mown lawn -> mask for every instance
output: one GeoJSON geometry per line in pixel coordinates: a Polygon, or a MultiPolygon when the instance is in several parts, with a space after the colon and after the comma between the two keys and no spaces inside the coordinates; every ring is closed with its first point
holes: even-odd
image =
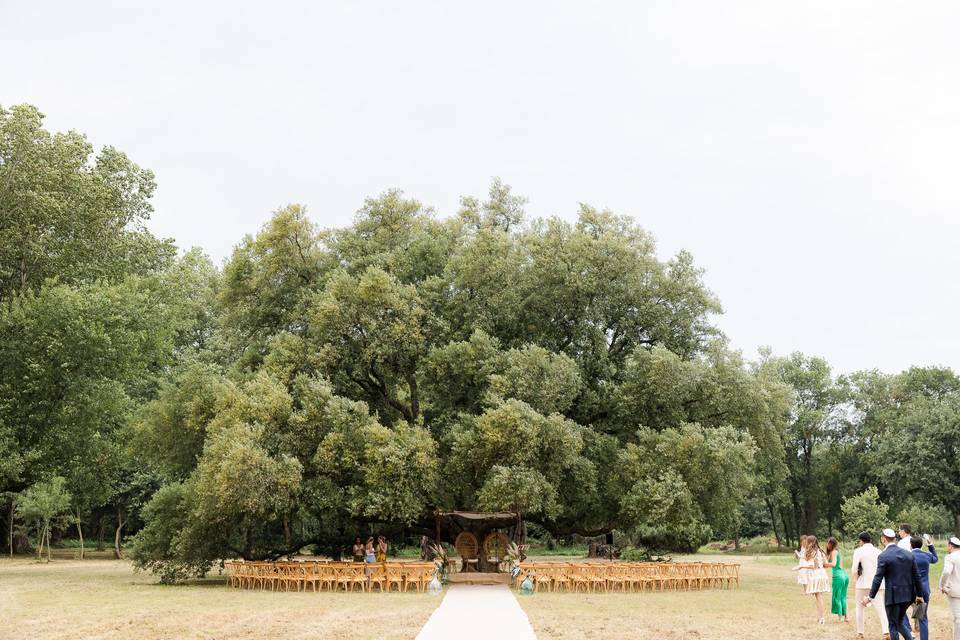
{"type": "MultiPolygon", "coordinates": [[[[376,594],[284,593],[232,590],[219,577],[183,586],[159,586],[151,575],[135,574],[128,562],[109,560],[56,560],[48,565],[20,558],[0,560],[0,637],[7,639],[120,639],[320,638],[336,640],[414,638],[441,599],[423,594],[376,594]]],[[[722,639],[791,640],[798,638],[854,639],[854,624],[843,625],[831,620],[823,627],[817,626],[812,597],[802,595],[791,570],[792,558],[781,554],[757,556],[694,556],[698,559],[742,562],[742,586],[735,590],[628,594],[540,594],[518,598],[541,640],[593,638],[604,640],[638,638],[718,640],[722,639]]],[[[949,638],[950,617],[943,597],[934,595],[931,638],[949,638]]],[[[873,612],[868,612],[867,638],[880,638],[879,625],[873,612]]],[[[853,589],[849,593],[850,616],[853,620],[853,589]]],[[[933,581],[937,580],[942,562],[934,567],[933,581]]]]}
{"type": "Polygon", "coordinates": [[[134,573],[129,562],[112,560],[55,560],[49,564],[38,564],[28,559],[6,559],[0,560],[0,635],[4,640],[37,639],[119,639],[322,638],[335,640],[404,639],[413,638],[439,603],[439,597],[413,593],[402,594],[282,593],[228,589],[222,579],[214,578],[183,586],[160,586],[152,576],[134,573]]]}
{"type": "MultiPolygon", "coordinates": [[[[802,594],[792,570],[793,558],[783,554],[758,556],[698,556],[678,560],[742,562],[740,589],[714,591],[629,594],[539,594],[519,598],[540,640],[593,638],[605,640],[639,638],[717,640],[732,638],[755,640],[795,640],[799,638],[814,638],[851,640],[856,637],[854,618],[854,591],[852,585],[848,593],[849,625],[839,624],[829,614],[829,598],[826,602],[828,622],[821,628],[817,623],[813,598],[802,594]]],[[[951,626],[949,610],[943,596],[935,593],[931,607],[931,638],[949,638],[951,626]]],[[[867,610],[866,638],[881,639],[880,627],[874,611],[867,610]]],[[[932,586],[939,577],[942,559],[931,576],[932,586]]],[[[849,562],[845,556],[844,565],[849,568],[849,562]]]]}

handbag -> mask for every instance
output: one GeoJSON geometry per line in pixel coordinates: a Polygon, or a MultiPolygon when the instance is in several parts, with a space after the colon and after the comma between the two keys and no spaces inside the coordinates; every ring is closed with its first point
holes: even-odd
{"type": "Polygon", "coordinates": [[[914,610],[912,616],[917,622],[923,621],[927,619],[927,612],[928,604],[925,602],[919,603],[914,606],[914,610]]]}

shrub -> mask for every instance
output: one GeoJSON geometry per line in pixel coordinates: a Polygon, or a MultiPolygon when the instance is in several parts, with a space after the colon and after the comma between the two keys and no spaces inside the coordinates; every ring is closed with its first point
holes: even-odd
{"type": "Polygon", "coordinates": [[[875,536],[884,528],[890,526],[889,506],[879,500],[878,489],[874,486],[868,488],[861,493],[846,499],[841,506],[843,530],[848,537],[852,537],[863,531],[869,532],[875,536]]]}
{"type": "Polygon", "coordinates": [[[940,533],[952,531],[953,527],[949,513],[942,507],[938,505],[924,504],[913,502],[906,505],[898,512],[895,523],[911,523],[914,532],[918,535],[922,533],[940,533]]]}

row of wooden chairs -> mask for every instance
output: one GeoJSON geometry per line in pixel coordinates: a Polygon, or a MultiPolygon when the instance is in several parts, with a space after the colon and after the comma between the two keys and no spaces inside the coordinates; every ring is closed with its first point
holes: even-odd
{"type": "Polygon", "coordinates": [[[516,587],[529,575],[535,590],[580,592],[621,592],[679,590],[699,590],[713,588],[731,588],[740,584],[740,565],[736,563],[689,563],[655,562],[645,563],[623,562],[568,563],[552,562],[537,563],[526,562],[520,564],[520,573],[514,578],[516,587]]]}
{"type": "Polygon", "coordinates": [[[382,592],[393,590],[406,592],[413,586],[418,592],[425,591],[435,571],[433,563],[407,562],[393,562],[371,563],[295,561],[289,562],[264,562],[235,560],[225,562],[229,586],[248,589],[264,589],[288,591],[353,591],[370,592],[376,587],[382,592]]]}

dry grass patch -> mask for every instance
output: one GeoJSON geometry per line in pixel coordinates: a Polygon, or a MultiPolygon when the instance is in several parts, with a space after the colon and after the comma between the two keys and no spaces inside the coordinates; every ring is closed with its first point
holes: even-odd
{"type": "Polygon", "coordinates": [[[6,638],[57,639],[116,639],[323,638],[332,640],[405,639],[413,638],[441,600],[437,597],[413,593],[368,594],[269,592],[228,589],[222,579],[214,578],[182,586],[162,586],[150,575],[134,574],[129,563],[122,561],[88,560],[82,561],[62,560],[46,565],[23,559],[0,560],[0,617],[6,638]]]}
{"type": "MultiPolygon", "coordinates": [[[[817,625],[813,598],[802,594],[791,570],[791,558],[782,556],[720,557],[696,556],[699,561],[742,561],[741,588],[733,590],[628,594],[539,594],[519,599],[540,640],[563,639],[592,639],[604,640],[638,638],[718,640],[732,638],[747,640],[795,640],[799,638],[816,638],[853,640],[856,636],[854,621],[854,591],[851,586],[848,601],[850,624],[838,624],[831,615],[823,627],[817,625]]],[[[944,597],[935,595],[931,607],[931,638],[950,638],[951,619],[944,597]]],[[[866,637],[881,639],[879,623],[873,611],[868,611],[866,637]]]]}

